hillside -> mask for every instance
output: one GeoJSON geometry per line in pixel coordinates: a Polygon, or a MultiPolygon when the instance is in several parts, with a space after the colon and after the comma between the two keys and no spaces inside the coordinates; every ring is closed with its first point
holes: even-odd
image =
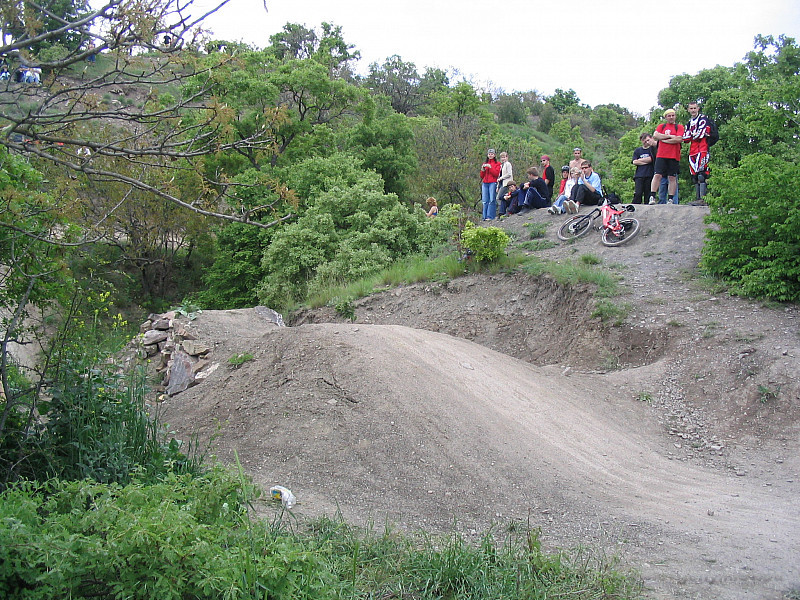
{"type": "Polygon", "coordinates": [[[551,276],[522,273],[466,276],[450,282],[420,284],[387,291],[355,303],[356,323],[346,322],[329,308],[292,315],[290,327],[278,328],[262,320],[254,310],[208,311],[187,326],[212,348],[211,361],[220,365],[204,382],[163,402],[167,421],[184,439],[195,433],[205,440],[217,432],[216,454],[228,462],[236,451],[248,472],[265,488],[277,483],[289,487],[299,499],[294,512],[300,518],[339,512],[350,522],[388,522],[407,530],[462,530],[477,537],[492,524],[519,521],[541,528],[550,546],[593,545],[621,555],[624,564],[641,572],[651,598],[777,599],[800,594],[800,512],[796,505],[800,475],[800,413],[798,307],[772,306],[731,297],[696,272],[707,209],[684,206],[642,206],[636,211],[644,229],[638,238],[619,248],[603,248],[596,233],[569,245],[556,241],[555,229],[562,219],[539,211],[502,222],[520,244],[530,235],[525,223],[548,222],[547,238],[557,244],[536,254],[562,263],[591,253],[622,278],[622,295],[611,300],[626,313],[621,325],[604,324],[591,316],[597,302],[588,283],[562,287],[551,276]],[[237,353],[251,353],[255,358],[235,370],[226,361],[237,353]]]}

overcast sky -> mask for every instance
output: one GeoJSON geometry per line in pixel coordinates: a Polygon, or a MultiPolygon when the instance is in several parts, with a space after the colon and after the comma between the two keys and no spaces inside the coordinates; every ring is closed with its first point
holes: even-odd
{"type": "MultiPolygon", "coordinates": [[[[543,4],[526,0],[479,1],[475,0],[397,0],[386,2],[378,0],[233,0],[205,23],[219,39],[246,42],[261,48],[268,46],[268,39],[289,21],[317,29],[323,21],[341,26],[344,40],[362,53],[355,71],[365,74],[369,64],[398,53],[403,60],[415,63],[421,74],[425,67],[456,68],[471,80],[510,92],[534,90],[549,96],[557,88],[574,90],[584,105],[615,103],[643,115],[657,104],[657,95],[672,76],[721,65],[731,66],[753,48],[754,35],[786,35],[800,40],[800,0],[762,0],[755,2],[712,0],[657,2],[625,0],[576,0],[543,4]]],[[[198,6],[208,6],[212,0],[198,0],[198,6]]]]}

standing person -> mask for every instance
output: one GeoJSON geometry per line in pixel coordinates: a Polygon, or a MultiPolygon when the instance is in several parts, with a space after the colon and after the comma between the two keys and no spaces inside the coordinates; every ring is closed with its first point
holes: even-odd
{"type": "Polygon", "coordinates": [[[501,163],[495,159],[495,149],[489,149],[487,153],[487,158],[481,167],[480,174],[482,187],[483,221],[494,220],[496,211],[496,195],[497,181],[501,171],[501,163]]]}
{"type": "Polygon", "coordinates": [[[550,164],[550,159],[549,155],[541,155],[541,176],[545,183],[548,189],[548,194],[547,198],[548,202],[552,201],[553,192],[555,181],[555,175],[553,167],[550,164]]]}
{"type": "Polygon", "coordinates": [[[668,180],[668,202],[673,203],[680,163],[681,147],[683,142],[684,126],[676,123],[676,113],[674,109],[667,109],[664,113],[665,122],[658,126],[652,136],[658,143],[653,179],[651,185],[649,205],[656,204],[656,196],[662,177],[666,176],[668,180]]]}
{"type": "MultiPolygon", "coordinates": [[[[658,204],[667,204],[668,188],[668,179],[662,178],[659,188],[657,198],[658,196],[658,204]]],[[[675,192],[673,200],[673,204],[680,204],[679,199],[679,180],[676,179],[675,184],[675,192]]]]}
{"type": "Polygon", "coordinates": [[[504,206],[502,201],[508,190],[509,183],[513,180],[513,167],[509,161],[507,152],[501,152],[499,156],[501,164],[501,170],[497,186],[498,187],[496,199],[500,204],[499,216],[503,216],[505,213],[504,206]]]}
{"type": "Polygon", "coordinates": [[[709,149],[708,138],[710,134],[709,118],[700,112],[699,105],[695,100],[686,105],[690,116],[690,120],[684,132],[683,139],[684,143],[690,143],[688,159],[692,181],[696,189],[696,199],[689,204],[696,205],[706,205],[704,198],[707,191],[707,185],[706,181],[709,175],[708,165],[709,161],[709,149]]]}
{"type": "Polygon", "coordinates": [[[654,173],[655,151],[654,152],[655,141],[650,133],[641,133],[640,138],[642,146],[633,151],[633,155],[632,164],[636,166],[636,170],[634,176],[635,187],[633,201],[634,204],[642,204],[645,194],[649,195],[651,188],[652,180],[654,173]]]}
{"type": "Polygon", "coordinates": [[[573,188],[571,192],[570,199],[565,203],[568,213],[577,214],[581,205],[593,206],[599,204],[602,200],[602,189],[601,180],[598,174],[594,172],[590,161],[584,160],[581,166],[581,174],[577,183],[573,188]]]}
{"type": "Polygon", "coordinates": [[[584,160],[582,153],[582,148],[576,147],[573,151],[573,158],[569,164],[570,169],[575,168],[581,171],[581,166],[584,160]]]}

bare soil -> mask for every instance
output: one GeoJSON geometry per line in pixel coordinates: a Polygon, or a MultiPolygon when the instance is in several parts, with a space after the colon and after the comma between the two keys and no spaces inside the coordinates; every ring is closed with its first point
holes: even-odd
{"type": "Polygon", "coordinates": [[[663,205],[636,207],[643,232],[625,246],[605,248],[596,233],[571,243],[558,242],[555,231],[564,218],[537,211],[501,222],[519,244],[531,237],[529,223],[545,222],[554,247],[536,253],[544,259],[564,262],[592,254],[621,278],[622,294],[611,300],[628,312],[617,325],[591,316],[597,302],[591,285],[560,286],[551,276],[514,272],[495,275],[469,275],[447,282],[418,284],[386,291],[355,302],[355,323],[326,308],[287,316],[290,327],[276,328],[251,309],[203,312],[190,326],[197,336],[213,347],[211,359],[220,366],[202,383],[164,402],[167,421],[184,439],[194,433],[207,440],[216,432],[215,453],[226,462],[237,452],[248,473],[265,489],[277,483],[291,489],[299,501],[293,512],[301,519],[338,512],[352,523],[388,522],[403,530],[450,531],[453,527],[476,539],[491,526],[522,522],[541,528],[549,548],[589,545],[621,556],[624,565],[641,572],[648,598],[769,599],[800,598],[800,384],[799,307],[770,305],[733,297],[697,271],[707,208],[663,205]],[[241,352],[255,357],[236,369],[226,361],[241,352]]]}

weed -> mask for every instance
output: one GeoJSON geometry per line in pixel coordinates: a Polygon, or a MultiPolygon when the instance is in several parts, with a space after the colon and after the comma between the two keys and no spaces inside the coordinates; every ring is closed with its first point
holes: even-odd
{"type": "Polygon", "coordinates": [[[602,259],[594,254],[584,254],[580,256],[580,260],[583,264],[590,265],[597,265],[602,263],[602,259]]]}
{"type": "Polygon", "coordinates": [[[681,327],[684,325],[681,322],[673,319],[673,320],[668,321],[668,325],[676,328],[681,327]]]}
{"type": "Polygon", "coordinates": [[[530,239],[535,239],[544,237],[546,233],[548,225],[545,223],[536,223],[530,222],[523,225],[523,227],[528,228],[530,235],[530,239]]]}
{"type": "Polygon", "coordinates": [[[738,331],[734,333],[733,339],[738,342],[749,343],[765,338],[765,334],[761,333],[756,334],[748,333],[738,331]]]}
{"type": "Polygon", "coordinates": [[[254,360],[254,355],[247,353],[240,353],[232,356],[228,359],[228,363],[234,368],[238,368],[243,364],[250,361],[254,360]]]}
{"type": "Polygon", "coordinates": [[[583,264],[577,264],[572,262],[558,263],[554,262],[538,265],[532,268],[531,265],[526,265],[526,269],[535,274],[546,272],[553,276],[560,285],[574,285],[580,283],[590,283],[597,286],[596,296],[605,298],[614,296],[619,294],[618,277],[603,270],[583,264]]]}
{"type": "Polygon", "coordinates": [[[349,299],[343,298],[345,299],[340,299],[334,304],[334,308],[338,314],[347,319],[353,322],[356,320],[356,315],[354,307],[352,303],[349,299]]]}
{"type": "Polygon", "coordinates": [[[610,323],[615,326],[621,325],[631,309],[630,303],[616,303],[605,299],[601,299],[596,303],[593,311],[591,317],[596,318],[600,318],[604,325],[610,323]]]}
{"type": "Polygon", "coordinates": [[[702,337],[705,339],[711,338],[715,336],[720,326],[720,323],[716,321],[711,321],[703,326],[703,330],[702,337]]]}
{"type": "Polygon", "coordinates": [[[171,310],[175,311],[176,315],[185,316],[191,320],[196,319],[198,315],[202,312],[202,309],[197,305],[187,301],[184,301],[181,305],[176,307],[172,307],[171,310]]]}
{"type": "Polygon", "coordinates": [[[604,371],[614,371],[620,369],[621,365],[619,357],[610,353],[606,353],[601,364],[600,368],[604,371]]]}
{"type": "Polygon", "coordinates": [[[638,400],[649,405],[652,405],[653,401],[653,397],[651,393],[647,391],[643,391],[638,394],[638,400]]]}
{"type": "Polygon", "coordinates": [[[777,399],[780,392],[780,386],[776,386],[774,390],[767,386],[759,385],[758,387],[758,391],[760,395],[759,399],[761,403],[766,403],[773,400],[777,399]]]}
{"type": "Polygon", "coordinates": [[[530,251],[538,251],[548,249],[556,246],[557,244],[551,240],[537,239],[520,243],[517,247],[530,251]]]}

